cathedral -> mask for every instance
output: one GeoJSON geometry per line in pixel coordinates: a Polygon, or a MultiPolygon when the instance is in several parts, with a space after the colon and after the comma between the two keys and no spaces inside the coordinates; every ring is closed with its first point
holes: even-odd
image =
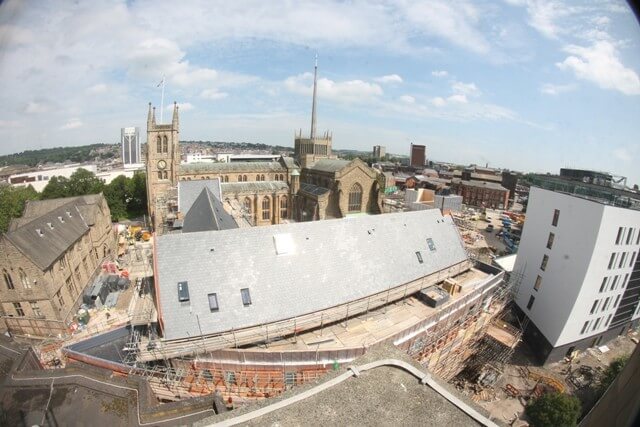
{"type": "Polygon", "coordinates": [[[179,141],[179,107],[174,103],[172,120],[170,124],[156,123],[155,110],[149,103],[147,126],[147,148],[146,159],[148,210],[155,231],[160,235],[180,227],[187,213],[181,203],[181,188],[186,188],[185,181],[202,181],[202,191],[209,187],[208,193],[211,198],[220,198],[219,205],[241,226],[261,226],[294,221],[309,221],[343,217],[355,214],[376,214],[382,211],[383,180],[378,172],[359,159],[350,161],[338,159],[332,152],[332,135],[326,131],[321,137],[316,134],[317,63],[314,73],[312,116],[309,138],[303,138],[302,131],[296,132],[294,142],[294,158],[282,156],[277,161],[261,162],[201,163],[181,164],[179,141]]]}

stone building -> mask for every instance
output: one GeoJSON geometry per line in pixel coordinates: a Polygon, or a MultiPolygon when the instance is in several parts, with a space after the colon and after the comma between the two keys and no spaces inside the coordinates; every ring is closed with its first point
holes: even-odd
{"type": "Polygon", "coordinates": [[[2,317],[11,333],[36,337],[62,336],[66,334],[81,301],[84,288],[97,274],[103,261],[112,257],[116,252],[116,236],[112,226],[109,208],[104,197],[100,194],[67,198],[27,202],[22,217],[11,221],[8,232],[0,237],[0,272],[2,276],[0,287],[0,298],[2,309],[2,317]]]}
{"type": "Polygon", "coordinates": [[[242,227],[242,221],[254,226],[278,224],[291,220],[302,221],[338,218],[357,213],[381,213],[383,190],[380,185],[379,173],[358,159],[352,161],[340,160],[332,153],[332,135],[327,131],[320,137],[316,136],[316,109],[317,63],[314,75],[314,90],[311,127],[309,138],[302,137],[302,131],[296,132],[294,140],[294,158],[281,156],[277,161],[260,162],[206,163],[180,164],[178,107],[174,104],[172,124],[156,124],[155,111],[150,104],[147,125],[147,160],[148,210],[157,233],[163,234],[173,228],[176,221],[180,221],[186,213],[179,210],[179,181],[219,180],[221,201],[226,209],[242,227]]]}

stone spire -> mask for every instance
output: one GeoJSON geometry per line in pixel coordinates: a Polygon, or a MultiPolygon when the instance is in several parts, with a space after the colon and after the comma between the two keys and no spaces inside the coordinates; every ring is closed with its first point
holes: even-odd
{"type": "Polygon", "coordinates": [[[313,90],[312,113],[311,125],[310,138],[311,141],[314,141],[316,137],[316,104],[317,82],[317,74],[318,64],[317,53],[315,59],[314,79],[313,90]]]}
{"type": "Polygon", "coordinates": [[[176,101],[174,101],[174,105],[172,122],[172,126],[174,129],[178,129],[179,123],[178,106],[176,101]]]}

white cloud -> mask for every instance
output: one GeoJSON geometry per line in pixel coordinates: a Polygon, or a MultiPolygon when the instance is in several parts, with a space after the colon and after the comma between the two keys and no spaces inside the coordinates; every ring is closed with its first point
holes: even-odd
{"type": "Polygon", "coordinates": [[[66,124],[62,125],[59,129],[62,130],[68,130],[75,129],[79,128],[83,126],[83,122],[80,119],[76,118],[72,118],[66,124]]]}
{"type": "Polygon", "coordinates": [[[467,99],[466,95],[462,94],[455,94],[457,95],[453,95],[447,98],[447,102],[458,103],[464,104],[468,103],[468,99],[467,99]]]}
{"type": "Polygon", "coordinates": [[[31,102],[28,102],[26,108],[25,106],[24,112],[28,114],[35,114],[48,112],[51,109],[46,104],[42,102],[30,101],[31,102]]]}
{"type": "Polygon", "coordinates": [[[405,8],[406,18],[413,27],[418,27],[419,31],[440,37],[454,44],[476,53],[487,53],[490,49],[490,45],[481,31],[476,27],[479,23],[481,14],[472,3],[462,1],[451,3],[446,1],[434,0],[436,1],[413,3],[405,8]]]}
{"type": "Polygon", "coordinates": [[[432,76],[440,78],[449,76],[448,75],[448,72],[444,70],[433,70],[431,74],[432,76]]]}
{"type": "Polygon", "coordinates": [[[200,97],[203,98],[212,100],[216,100],[225,98],[229,95],[227,93],[218,91],[217,89],[205,89],[200,93],[200,97]]]}
{"type": "Polygon", "coordinates": [[[106,93],[108,88],[106,84],[102,83],[100,83],[87,88],[86,92],[89,94],[99,94],[106,93]]]}
{"type": "Polygon", "coordinates": [[[387,75],[373,79],[375,81],[381,83],[402,83],[403,79],[397,74],[390,74],[392,75],[387,75]]]}
{"type": "Polygon", "coordinates": [[[546,83],[541,85],[540,90],[541,93],[549,95],[556,95],[574,90],[576,89],[576,85],[574,84],[557,85],[555,84],[546,83]]]}
{"type": "MultiPolygon", "coordinates": [[[[362,80],[353,80],[338,82],[326,78],[322,78],[317,81],[318,89],[318,96],[322,99],[326,99],[342,103],[358,103],[367,102],[380,96],[383,94],[383,90],[378,84],[366,82],[362,80]]],[[[291,92],[311,96],[312,92],[313,75],[310,73],[305,73],[300,75],[287,78],[284,83],[285,88],[291,92]]]]}
{"type": "Polygon", "coordinates": [[[620,61],[617,50],[614,44],[608,41],[601,40],[588,47],[569,45],[563,49],[570,54],[565,60],[556,64],[561,70],[572,71],[577,78],[592,82],[604,89],[612,89],[628,95],[640,95],[640,79],[635,71],[624,66],[620,61]]]}
{"type": "Polygon", "coordinates": [[[437,107],[441,107],[445,106],[447,102],[446,101],[444,98],[440,97],[436,97],[431,99],[431,103],[435,106],[437,107]]]}
{"type": "MultiPolygon", "coordinates": [[[[188,102],[183,102],[185,103],[177,103],[178,107],[180,111],[189,111],[194,109],[195,108],[192,104],[188,102]]],[[[166,105],[165,109],[171,111],[173,111],[174,106],[175,105],[171,104],[167,106],[166,105]]]]}
{"type": "Polygon", "coordinates": [[[416,100],[413,96],[407,95],[401,95],[399,99],[403,102],[405,103],[412,104],[416,102],[416,100]]]}
{"type": "Polygon", "coordinates": [[[634,156],[633,155],[630,150],[624,147],[620,147],[613,150],[612,155],[617,159],[624,162],[628,162],[632,161],[634,156]]]}
{"type": "Polygon", "coordinates": [[[546,37],[553,39],[557,38],[562,29],[557,25],[556,21],[563,17],[567,16],[570,12],[562,3],[556,1],[536,0],[527,1],[527,10],[529,14],[529,25],[530,25],[546,37]]]}
{"type": "Polygon", "coordinates": [[[472,96],[476,97],[481,95],[481,92],[474,83],[453,82],[452,87],[452,91],[456,94],[472,96]]]}

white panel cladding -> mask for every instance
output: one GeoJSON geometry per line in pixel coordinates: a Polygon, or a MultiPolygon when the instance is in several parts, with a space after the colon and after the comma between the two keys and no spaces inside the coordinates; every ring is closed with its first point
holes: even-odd
{"type": "Polygon", "coordinates": [[[615,244],[619,227],[633,228],[636,233],[640,233],[640,212],[627,209],[613,207],[569,195],[532,187],[529,201],[526,221],[514,271],[523,273],[523,279],[515,301],[555,348],[605,331],[608,327],[607,320],[616,312],[615,299],[624,292],[626,274],[630,274],[632,268],[630,258],[638,249],[638,244],[615,244]],[[558,225],[552,226],[554,209],[560,210],[558,225]],[[552,249],[546,248],[550,231],[555,234],[552,249]],[[546,269],[542,271],[540,266],[545,253],[549,258],[546,269]],[[531,309],[525,308],[532,294],[536,299],[531,309]],[[537,276],[541,276],[539,291],[533,289],[537,276]],[[608,269],[612,253],[616,253],[614,267],[608,269]],[[615,276],[618,276],[616,289],[610,289],[615,276]],[[604,277],[608,278],[602,293],[600,291],[604,277]],[[626,253],[623,265],[619,267],[622,253],[626,253]],[[591,313],[595,300],[598,307],[591,313]],[[581,333],[587,320],[589,326],[581,333]]]}

